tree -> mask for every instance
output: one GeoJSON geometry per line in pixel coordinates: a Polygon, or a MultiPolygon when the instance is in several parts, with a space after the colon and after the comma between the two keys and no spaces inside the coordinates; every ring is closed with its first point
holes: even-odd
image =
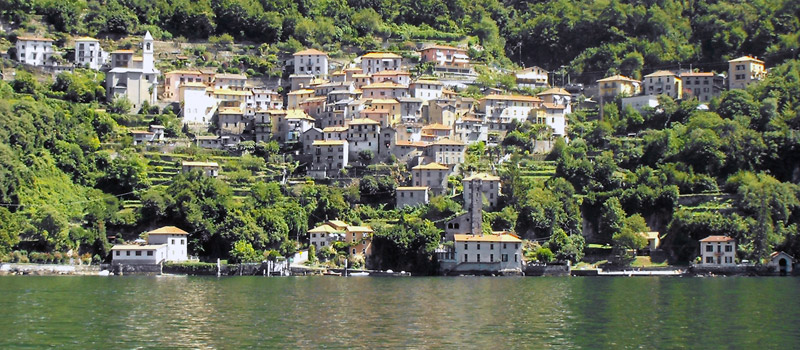
{"type": "Polygon", "coordinates": [[[614,234],[612,239],[613,245],[613,249],[616,261],[615,262],[619,264],[626,265],[633,261],[635,257],[635,251],[644,248],[647,244],[647,239],[639,233],[649,231],[643,217],[639,214],[635,214],[625,219],[624,223],[620,231],[614,234]]]}
{"type": "Polygon", "coordinates": [[[126,114],[131,111],[133,107],[130,101],[124,96],[119,96],[114,98],[108,108],[110,113],[117,114],[126,114]]]}
{"type": "Polygon", "coordinates": [[[257,262],[260,260],[259,255],[250,243],[244,240],[238,240],[234,245],[233,249],[229,253],[232,262],[237,263],[248,263],[257,262]]]}
{"type": "Polygon", "coordinates": [[[9,252],[19,241],[19,234],[23,229],[25,222],[15,213],[13,213],[4,207],[0,207],[0,254],[9,252]]]}
{"type": "Polygon", "coordinates": [[[626,217],[626,214],[621,205],[617,197],[611,197],[604,202],[601,209],[598,233],[606,239],[612,238],[613,236],[621,231],[624,225],[626,217]]]}

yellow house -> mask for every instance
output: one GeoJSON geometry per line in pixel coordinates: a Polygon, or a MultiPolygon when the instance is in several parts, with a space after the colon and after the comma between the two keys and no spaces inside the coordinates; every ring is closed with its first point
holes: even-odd
{"type": "Polygon", "coordinates": [[[661,70],[644,76],[642,84],[644,89],[643,93],[647,95],[667,95],[675,99],[681,99],[683,94],[682,79],[677,75],[669,71],[661,70]]]}
{"type": "Polygon", "coordinates": [[[750,56],[743,56],[729,61],[728,60],[729,66],[728,78],[729,84],[729,89],[744,89],[751,83],[763,79],[766,73],[764,63],[765,62],[750,56]]]}
{"type": "Polygon", "coordinates": [[[392,98],[393,99],[373,99],[367,100],[366,105],[374,109],[385,110],[388,112],[388,119],[389,125],[396,125],[400,123],[401,119],[401,105],[397,100],[392,98]]]}
{"type": "Polygon", "coordinates": [[[640,81],[620,75],[615,75],[610,77],[604,78],[597,81],[600,96],[605,97],[613,97],[621,95],[626,96],[634,96],[640,94],[640,81]]]}

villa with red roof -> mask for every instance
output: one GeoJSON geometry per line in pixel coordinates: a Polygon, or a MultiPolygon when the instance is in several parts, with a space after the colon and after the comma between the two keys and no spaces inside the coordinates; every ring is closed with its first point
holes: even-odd
{"type": "Polygon", "coordinates": [[[704,267],[711,267],[734,266],[735,264],[736,253],[735,240],[731,237],[727,236],[713,235],[700,240],[700,252],[701,260],[700,265],[704,267]]]}

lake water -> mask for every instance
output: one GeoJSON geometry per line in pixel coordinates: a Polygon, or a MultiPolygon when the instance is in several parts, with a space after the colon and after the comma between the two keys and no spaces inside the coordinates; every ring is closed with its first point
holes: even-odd
{"type": "Polygon", "coordinates": [[[0,349],[68,348],[91,349],[177,348],[224,349],[259,348],[465,348],[494,349],[800,349],[800,278],[689,278],[667,277],[620,278],[511,278],[467,277],[463,278],[275,277],[58,277],[0,276],[0,349]]]}

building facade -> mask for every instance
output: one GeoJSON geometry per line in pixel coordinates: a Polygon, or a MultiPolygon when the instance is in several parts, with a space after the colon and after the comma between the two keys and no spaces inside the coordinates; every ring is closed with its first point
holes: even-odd
{"type": "Polygon", "coordinates": [[[726,236],[709,236],[700,240],[700,250],[701,260],[700,265],[707,267],[735,266],[736,252],[735,241],[733,238],[726,236]]]}

